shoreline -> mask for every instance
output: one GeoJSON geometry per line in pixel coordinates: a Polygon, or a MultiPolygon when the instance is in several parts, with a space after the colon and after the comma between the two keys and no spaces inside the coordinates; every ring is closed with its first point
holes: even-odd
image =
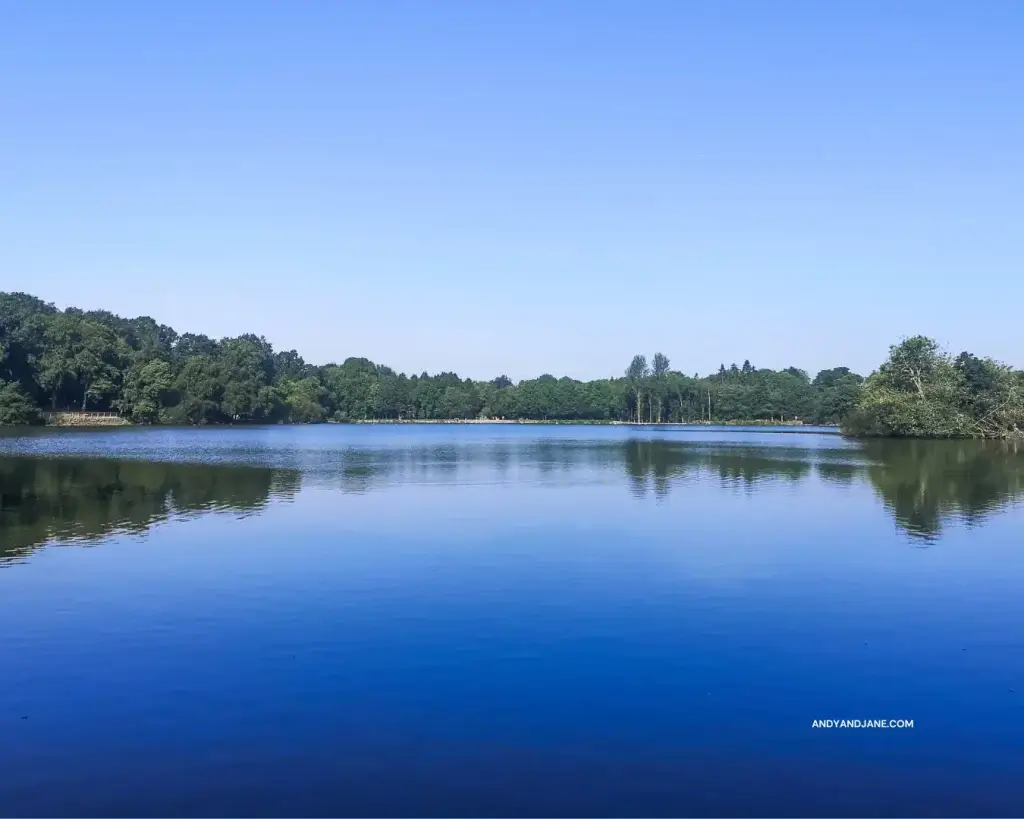
{"type": "Polygon", "coordinates": [[[743,421],[705,422],[696,421],[663,422],[607,420],[521,419],[358,419],[341,421],[329,420],[324,423],[331,424],[388,425],[423,424],[467,424],[525,425],[610,426],[653,427],[717,427],[742,426],[825,429],[839,429],[838,425],[814,425],[797,422],[743,421]]]}
{"type": "MultiPolygon", "coordinates": [[[[840,430],[839,425],[813,424],[757,420],[712,422],[700,421],[667,422],[575,419],[477,419],[363,419],[341,420],[327,419],[321,422],[246,422],[203,424],[195,426],[212,427],[282,426],[315,426],[320,424],[339,425],[536,425],[559,426],[596,426],[713,428],[734,427],[762,427],[768,429],[789,429],[840,430]]],[[[93,413],[45,412],[42,426],[50,428],[93,428],[135,426],[176,427],[182,425],[174,424],[139,424],[117,415],[105,413],[93,413]]],[[[15,425],[10,428],[23,426],[15,425]]]]}

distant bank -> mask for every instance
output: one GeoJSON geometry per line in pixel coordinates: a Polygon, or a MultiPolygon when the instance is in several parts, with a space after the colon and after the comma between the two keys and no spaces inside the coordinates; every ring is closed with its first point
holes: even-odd
{"type": "MultiPolygon", "coordinates": [[[[796,430],[807,428],[840,431],[837,425],[806,424],[800,421],[768,421],[762,420],[711,422],[704,421],[658,422],[644,422],[613,420],[565,420],[479,418],[475,419],[362,419],[325,422],[331,424],[381,425],[537,425],[657,427],[703,427],[710,428],[733,427],[764,427],[779,431],[796,430]]],[[[113,412],[49,411],[43,413],[45,426],[93,428],[97,427],[136,426],[133,422],[113,412]]],[[[236,422],[203,424],[209,427],[266,425],[258,422],[236,422]]],[[[280,422],[276,425],[303,426],[310,424],[280,422]]]]}
{"type": "Polygon", "coordinates": [[[0,425],[109,426],[130,422],[165,426],[341,422],[377,418],[392,423],[481,423],[480,419],[513,419],[505,423],[631,424],[699,423],[705,425],[788,427],[796,417],[809,424],[840,424],[845,432],[860,437],[967,438],[1024,438],[1024,372],[965,351],[954,357],[928,338],[916,335],[891,346],[889,357],[866,379],[843,366],[811,373],[793,366],[779,370],[755,367],[748,359],[703,376],[672,368],[666,354],[635,355],[622,375],[585,381],[546,374],[515,382],[503,374],[489,380],[464,379],[451,371],[405,375],[365,358],[348,357],[339,364],[310,365],[294,350],[276,352],[266,339],[253,333],[219,340],[191,333],[180,333],[145,316],[128,319],[103,311],[62,310],[25,293],[0,293],[0,425]]]}
{"type": "Polygon", "coordinates": [[[569,425],[573,426],[592,425],[610,425],[636,427],[728,427],[732,426],[741,427],[749,426],[783,428],[792,427],[796,428],[805,427],[839,429],[838,425],[829,425],[805,424],[800,421],[731,420],[722,422],[690,421],[643,422],[618,420],[558,419],[514,419],[489,418],[485,419],[366,419],[343,421],[329,421],[328,423],[385,425],[422,424],[501,424],[524,425],[569,425]]]}

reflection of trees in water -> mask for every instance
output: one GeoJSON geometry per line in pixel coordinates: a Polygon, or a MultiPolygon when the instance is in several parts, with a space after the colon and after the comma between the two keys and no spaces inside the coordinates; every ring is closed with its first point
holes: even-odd
{"type": "Polygon", "coordinates": [[[40,459],[15,457],[0,459],[0,562],[15,558],[52,539],[89,543],[117,533],[144,533],[153,524],[173,517],[188,516],[210,511],[230,511],[244,516],[262,510],[273,497],[293,497],[299,486],[299,473],[287,470],[242,466],[218,466],[90,459],[40,459]]]}
{"type": "Polygon", "coordinates": [[[723,487],[749,489],[761,482],[782,480],[796,483],[811,471],[811,464],[807,457],[809,451],[787,447],[769,448],[746,446],[723,447],[672,443],[660,440],[632,440],[624,443],[624,458],[627,473],[633,493],[638,496],[646,494],[648,484],[652,486],[655,497],[663,498],[667,495],[672,484],[690,477],[716,476],[723,487]]]}
{"type": "Polygon", "coordinates": [[[621,444],[614,442],[608,444],[579,441],[537,441],[539,442],[423,446],[400,448],[351,448],[303,467],[304,480],[311,485],[340,489],[345,492],[360,493],[403,483],[438,484],[488,483],[527,479],[530,473],[544,481],[584,469],[609,469],[616,472],[622,465],[621,444]]]}
{"type": "Polygon", "coordinates": [[[852,463],[821,461],[815,464],[816,473],[824,482],[846,486],[850,486],[863,477],[864,467],[863,463],[852,463]]]}
{"type": "Polygon", "coordinates": [[[766,447],[662,440],[594,441],[572,439],[394,448],[355,448],[325,453],[290,467],[203,465],[88,459],[51,459],[8,457],[0,459],[0,562],[21,555],[46,542],[58,540],[92,542],[115,533],[145,532],[152,524],[173,517],[222,510],[242,515],[260,512],[272,498],[294,496],[302,484],[359,494],[400,483],[439,484],[521,482],[560,482],[570,473],[601,481],[622,479],[623,470],[632,494],[664,499],[674,487],[715,478],[723,488],[750,490],[776,482],[797,483],[814,474],[823,481],[844,487],[869,482],[900,527],[914,536],[935,539],[946,521],[958,519],[970,524],[1024,496],[1024,445],[1004,442],[873,440],[858,448],[811,449],[785,446],[766,447]]]}
{"type": "Polygon", "coordinates": [[[721,446],[648,440],[598,442],[582,440],[549,440],[514,444],[473,444],[390,449],[353,448],[340,453],[332,464],[321,463],[305,475],[313,483],[339,488],[348,492],[363,492],[388,485],[409,482],[446,484],[498,482],[506,479],[552,481],[572,473],[589,472],[599,478],[604,475],[620,475],[624,464],[632,492],[641,496],[651,488],[657,497],[665,497],[673,485],[688,477],[716,476],[725,487],[748,487],[765,480],[799,481],[813,469],[807,450],[796,447],[721,446]]]}
{"type": "Polygon", "coordinates": [[[631,441],[624,446],[626,471],[633,493],[642,497],[652,485],[655,497],[665,497],[671,485],[693,475],[716,475],[724,486],[750,488],[760,483],[780,480],[797,483],[810,475],[812,468],[819,478],[829,483],[848,486],[867,480],[901,528],[914,537],[937,539],[945,522],[956,519],[970,525],[1024,497],[1024,446],[1018,442],[968,441],[872,440],[857,448],[817,450],[784,447],[700,446],[654,441],[631,441]]]}
{"type": "Polygon", "coordinates": [[[354,448],[341,452],[337,462],[329,466],[323,466],[308,474],[312,482],[334,488],[338,488],[347,493],[365,493],[389,484],[413,482],[427,482],[446,483],[456,481],[460,470],[468,462],[456,446],[438,446],[426,448],[394,449],[376,449],[354,448]]]}
{"type": "Polygon", "coordinates": [[[968,526],[977,524],[990,514],[1024,498],[1024,445],[1014,441],[957,441],[873,440],[865,443],[863,452],[869,463],[865,469],[872,485],[899,525],[913,535],[928,539],[937,538],[945,521],[956,519],[968,526]]]}

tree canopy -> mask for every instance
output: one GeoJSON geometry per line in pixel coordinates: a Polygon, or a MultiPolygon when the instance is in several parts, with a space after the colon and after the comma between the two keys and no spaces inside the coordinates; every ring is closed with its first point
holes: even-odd
{"type": "Polygon", "coordinates": [[[892,346],[887,361],[868,378],[844,424],[844,429],[852,434],[868,436],[955,438],[994,438],[1019,437],[1024,431],[1024,374],[992,360],[964,352],[955,358],[942,351],[933,340],[916,335],[892,346]]]}
{"type": "Polygon", "coordinates": [[[794,422],[839,425],[856,434],[961,437],[999,437],[1021,427],[1022,373],[967,353],[953,360],[928,339],[915,337],[893,347],[889,360],[867,380],[841,366],[813,376],[794,366],[779,370],[758,368],[748,359],[703,377],[673,370],[666,354],[635,355],[621,377],[583,381],[547,374],[515,383],[505,375],[478,382],[450,372],[405,375],[360,356],[324,365],[309,365],[296,350],[276,351],[264,337],[251,334],[221,339],[175,330],[147,316],[126,319],[106,311],[61,310],[27,293],[0,293],[0,424],[37,422],[43,410],[112,410],[137,423],[195,424],[500,418],[557,421],[706,422],[794,422]]]}

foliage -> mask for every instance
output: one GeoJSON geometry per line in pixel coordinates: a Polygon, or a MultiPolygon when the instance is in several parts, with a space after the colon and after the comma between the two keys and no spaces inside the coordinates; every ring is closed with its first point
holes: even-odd
{"type": "Polygon", "coordinates": [[[324,420],[326,412],[323,403],[328,393],[316,377],[311,376],[298,380],[286,380],[281,385],[281,399],[287,408],[288,414],[287,421],[294,423],[318,423],[324,420]]]}
{"type": "Polygon", "coordinates": [[[0,425],[32,424],[38,423],[42,420],[40,412],[31,399],[18,384],[0,380],[0,425]]]}
{"type": "MultiPolygon", "coordinates": [[[[310,365],[295,350],[276,352],[264,337],[250,334],[217,340],[203,335],[179,332],[148,317],[126,319],[105,311],[63,310],[24,293],[0,293],[0,380],[15,385],[6,402],[38,408],[115,410],[136,422],[192,424],[503,418],[555,421],[704,422],[802,422],[844,425],[848,431],[866,435],[999,436],[1020,428],[1024,376],[990,360],[963,353],[956,361],[941,353],[934,342],[917,336],[893,347],[889,360],[867,380],[843,367],[820,371],[812,380],[801,368],[759,369],[750,362],[719,366],[717,373],[702,378],[673,370],[665,354],[635,355],[622,377],[585,382],[549,374],[515,383],[504,374],[486,382],[465,379],[452,372],[406,376],[365,358],[348,357],[340,364],[310,365]]],[[[7,410],[5,419],[28,418],[22,411],[7,410]]]]}
{"type": "Polygon", "coordinates": [[[950,438],[997,438],[1018,437],[1024,434],[1024,391],[1020,374],[990,359],[982,359],[964,351],[955,359],[943,352],[933,340],[916,335],[891,347],[888,360],[868,378],[853,409],[844,423],[844,430],[855,435],[874,436],[950,438]]]}
{"type": "Polygon", "coordinates": [[[152,423],[158,420],[161,408],[167,405],[174,379],[170,364],[166,360],[156,359],[145,363],[134,361],[125,375],[121,396],[113,402],[114,406],[134,421],[142,423],[152,423]]]}
{"type": "Polygon", "coordinates": [[[864,380],[862,376],[852,373],[846,366],[820,371],[811,384],[816,393],[815,420],[819,423],[836,425],[850,415],[857,403],[864,380]]]}

